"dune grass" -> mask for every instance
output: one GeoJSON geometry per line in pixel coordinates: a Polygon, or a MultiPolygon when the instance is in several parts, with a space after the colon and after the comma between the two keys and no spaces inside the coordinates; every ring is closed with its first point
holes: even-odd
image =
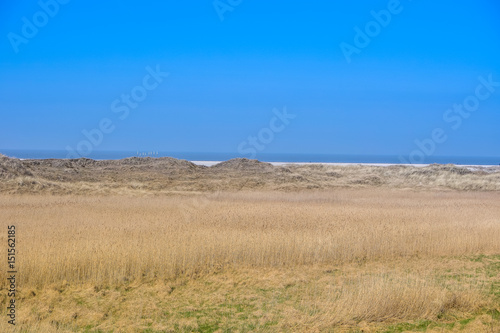
{"type": "MultiPolygon", "coordinates": [[[[188,332],[243,331],[385,331],[458,329],[498,332],[500,303],[500,192],[472,192],[412,191],[380,189],[344,190],[311,192],[224,192],[193,196],[23,196],[3,195],[0,199],[0,219],[3,225],[15,224],[18,231],[19,285],[19,328],[31,332],[102,331],[188,332]]],[[[5,291],[6,279],[4,269],[0,274],[0,287],[5,291]]],[[[2,292],[1,305],[4,310],[7,298],[2,292]]],[[[6,233],[2,233],[0,242],[6,243],[6,233]]],[[[2,331],[6,328],[5,321],[0,324],[2,331]]]]}

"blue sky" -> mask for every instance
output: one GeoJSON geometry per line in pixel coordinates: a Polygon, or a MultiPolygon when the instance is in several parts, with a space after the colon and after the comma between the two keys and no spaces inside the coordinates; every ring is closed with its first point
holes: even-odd
{"type": "Polygon", "coordinates": [[[104,118],[113,130],[94,137],[93,150],[119,150],[209,152],[233,152],[250,147],[249,136],[260,138],[265,153],[306,153],[400,155],[408,157],[417,150],[438,155],[463,156],[500,156],[500,87],[495,86],[467,118],[455,113],[448,113],[448,121],[443,120],[447,110],[471,96],[473,101],[481,77],[500,83],[500,4],[494,0],[470,2],[414,0],[388,1],[298,1],[220,0],[215,8],[213,1],[63,1],[55,7],[54,0],[44,0],[46,12],[37,2],[1,2],[0,7],[0,149],[74,149],[87,138],[81,131],[93,132],[104,118]],[[158,83],[122,120],[111,105],[124,94],[144,92],[143,81],[149,73],[147,69],[170,73],[156,82],[150,76],[148,84],[158,83]],[[356,26],[366,34],[366,28],[371,27],[368,45],[362,45],[347,61],[340,44],[355,46],[356,26]],[[295,117],[269,137],[269,127],[276,111],[285,109],[295,117]],[[376,22],[372,12],[391,14],[386,26],[376,22]],[[436,142],[431,134],[436,129],[442,129],[447,140],[436,142]],[[425,140],[434,140],[432,151],[426,151],[425,140]],[[27,21],[37,29],[36,33],[24,26],[27,21]],[[425,142],[421,149],[415,141],[425,142]]]}

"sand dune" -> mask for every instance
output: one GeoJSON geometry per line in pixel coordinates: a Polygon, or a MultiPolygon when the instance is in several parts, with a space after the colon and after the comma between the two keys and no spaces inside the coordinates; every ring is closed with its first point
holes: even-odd
{"type": "Polygon", "coordinates": [[[118,160],[65,159],[21,160],[0,155],[0,192],[5,193],[95,194],[141,194],[147,193],[162,194],[248,190],[269,190],[288,191],[320,189],[374,187],[421,189],[436,189],[478,191],[493,191],[500,190],[500,167],[481,167],[469,168],[451,165],[432,165],[421,167],[402,165],[383,166],[365,165],[291,164],[278,165],[245,159],[234,159],[216,164],[209,167],[182,160],[167,157],[159,158],[143,158],[135,157],[118,160]]]}

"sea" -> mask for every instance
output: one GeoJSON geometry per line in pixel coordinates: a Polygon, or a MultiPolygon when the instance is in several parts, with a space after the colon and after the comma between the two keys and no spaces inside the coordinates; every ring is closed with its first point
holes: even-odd
{"type": "MultiPolygon", "coordinates": [[[[255,156],[246,156],[236,153],[224,153],[216,152],[212,153],[202,152],[174,152],[152,151],[95,151],[84,157],[96,160],[108,160],[121,159],[129,157],[170,157],[192,161],[225,161],[234,158],[253,158],[261,161],[268,162],[305,163],[324,163],[397,164],[410,164],[408,156],[390,155],[353,155],[331,154],[297,154],[275,153],[260,153],[255,156]]],[[[423,160],[416,164],[434,164],[479,165],[499,165],[500,161],[500,157],[464,156],[435,156],[426,156],[423,160]]],[[[63,150],[32,150],[0,149],[0,153],[7,156],[23,159],[62,159],[67,158],[67,151],[63,150]]]]}

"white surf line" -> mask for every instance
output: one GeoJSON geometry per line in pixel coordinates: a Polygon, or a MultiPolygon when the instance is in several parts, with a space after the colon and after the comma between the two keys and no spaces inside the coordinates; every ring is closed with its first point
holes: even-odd
{"type": "Polygon", "coordinates": [[[225,161],[189,161],[192,163],[197,165],[206,166],[210,167],[211,166],[215,165],[219,163],[223,162],[225,161]]]}
{"type": "MultiPolygon", "coordinates": [[[[298,165],[320,165],[343,166],[361,165],[364,166],[378,166],[382,167],[395,166],[403,166],[424,167],[432,165],[430,164],[410,164],[388,163],[347,163],[325,162],[263,162],[265,163],[269,163],[275,166],[298,165]]],[[[499,166],[493,165],[460,165],[455,164],[453,165],[457,167],[472,168],[482,169],[487,168],[500,168],[499,166]]],[[[209,167],[225,161],[189,161],[197,165],[201,165],[209,167]]]]}
{"type": "Polygon", "coordinates": [[[385,167],[397,165],[406,166],[423,167],[431,165],[429,164],[402,164],[380,163],[351,163],[329,162],[268,162],[271,164],[276,166],[293,165],[320,165],[343,166],[351,166],[355,165],[370,166],[376,166],[385,167]]]}
{"type": "MultiPolygon", "coordinates": [[[[395,164],[373,163],[346,163],[324,162],[266,162],[260,161],[262,162],[271,164],[275,166],[296,165],[335,165],[339,166],[358,165],[382,166],[401,165],[413,166],[418,167],[425,167],[431,164],[395,164]]],[[[189,161],[197,165],[212,166],[226,161],[189,161]]]]}

